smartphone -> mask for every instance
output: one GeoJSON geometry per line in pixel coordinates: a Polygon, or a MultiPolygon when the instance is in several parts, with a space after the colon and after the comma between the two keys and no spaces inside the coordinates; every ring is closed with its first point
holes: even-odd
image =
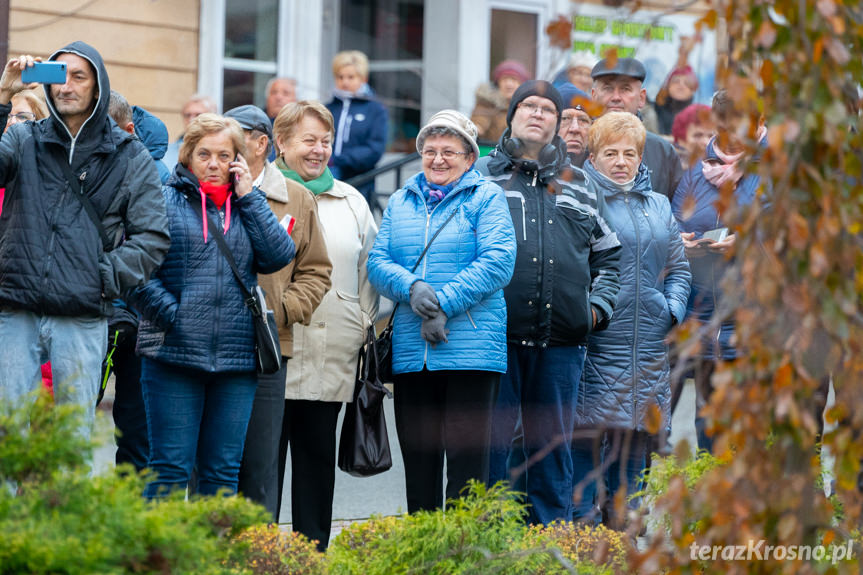
{"type": "Polygon", "coordinates": [[[21,74],[21,79],[23,83],[27,84],[35,82],[46,84],[62,84],[66,83],[67,70],[66,69],[66,63],[51,61],[49,62],[35,62],[33,66],[24,69],[21,74]]]}
{"type": "MultiPolygon", "coordinates": [[[[236,172],[233,172],[232,175],[233,182],[235,186],[238,184],[238,176],[236,172]]],[[[239,154],[235,154],[234,162],[239,162],[239,154]]]]}
{"type": "Polygon", "coordinates": [[[721,227],[723,228],[718,228],[707,231],[702,235],[702,239],[706,239],[715,242],[720,242],[724,240],[727,236],[729,231],[727,227],[721,227]]]}

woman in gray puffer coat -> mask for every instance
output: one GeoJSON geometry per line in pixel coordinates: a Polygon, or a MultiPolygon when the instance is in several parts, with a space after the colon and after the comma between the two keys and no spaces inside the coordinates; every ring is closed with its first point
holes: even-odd
{"type": "Polygon", "coordinates": [[[621,488],[629,495],[640,488],[639,483],[648,455],[647,421],[651,412],[661,414],[663,426],[670,427],[670,377],[666,337],[672,326],[684,319],[690,287],[691,275],[678,229],[667,198],[651,190],[649,171],[641,161],[647,132],[636,116],[621,112],[611,112],[598,119],[591,128],[589,138],[590,157],[583,168],[604,196],[610,223],[622,244],[620,290],[613,316],[607,329],[589,336],[588,349],[576,414],[576,431],[573,442],[574,481],[582,496],[575,506],[574,520],[598,521],[600,509],[613,524],[616,510],[605,504],[621,488]],[[603,468],[599,481],[580,483],[592,470],[603,468]]]}

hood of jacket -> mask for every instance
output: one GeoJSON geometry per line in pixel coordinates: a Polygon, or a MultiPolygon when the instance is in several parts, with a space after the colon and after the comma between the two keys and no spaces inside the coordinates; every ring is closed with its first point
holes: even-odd
{"type": "MultiPolygon", "coordinates": [[[[622,190],[613,185],[612,181],[603,174],[598,171],[589,159],[584,162],[583,169],[589,177],[606,196],[622,193],[622,190]]],[[[633,186],[629,192],[636,193],[646,196],[650,194],[652,190],[650,175],[650,171],[642,161],[639,165],[636,175],[634,179],[633,186]]]]}
{"type": "Polygon", "coordinates": [[[160,160],[164,157],[168,147],[169,141],[169,133],[164,123],[158,118],[144,109],[137,106],[133,106],[133,121],[135,129],[135,133],[149,151],[151,156],[155,160],[160,160]]]}
{"type": "Polygon", "coordinates": [[[493,84],[487,83],[483,83],[475,90],[475,100],[477,105],[483,105],[499,109],[506,113],[509,107],[509,102],[493,84]]]}
{"type": "Polygon", "coordinates": [[[111,126],[108,114],[110,91],[110,84],[107,72],[102,57],[96,49],[82,41],[76,41],[55,52],[49,57],[49,61],[54,61],[62,54],[69,53],[82,57],[90,63],[96,74],[97,82],[97,102],[91,114],[81,127],[77,135],[73,137],[62,117],[57,110],[54,104],[48,84],[44,86],[47,104],[49,108],[51,121],[57,134],[66,135],[70,141],[81,142],[89,142],[100,141],[108,137],[111,131],[111,126]]]}
{"type": "Polygon", "coordinates": [[[372,88],[365,82],[357,92],[349,92],[344,90],[334,89],[333,92],[333,97],[343,101],[351,99],[356,100],[376,100],[376,95],[372,88]]]}
{"type": "Polygon", "coordinates": [[[554,149],[553,157],[537,160],[528,160],[520,158],[507,151],[507,143],[511,139],[511,128],[508,127],[501,136],[498,144],[488,155],[488,168],[492,174],[499,174],[509,170],[527,172],[538,172],[539,180],[545,183],[551,180],[569,166],[566,144],[561,137],[555,134],[550,144],[554,149]]]}

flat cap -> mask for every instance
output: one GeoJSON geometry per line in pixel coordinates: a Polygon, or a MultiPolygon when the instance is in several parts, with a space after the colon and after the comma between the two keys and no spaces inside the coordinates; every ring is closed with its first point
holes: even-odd
{"type": "Polygon", "coordinates": [[[638,60],[634,58],[617,58],[612,67],[610,62],[611,58],[604,58],[597,63],[592,69],[591,76],[594,79],[605,76],[618,75],[635,78],[643,82],[646,76],[646,71],[644,65],[638,60]]]}

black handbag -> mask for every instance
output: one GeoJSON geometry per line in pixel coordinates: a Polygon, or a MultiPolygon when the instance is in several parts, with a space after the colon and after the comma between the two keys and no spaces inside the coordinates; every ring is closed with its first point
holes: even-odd
{"type": "MultiPolygon", "coordinates": [[[[268,309],[263,291],[258,285],[251,292],[244,283],[232,254],[220,230],[207,215],[208,228],[217,232],[211,235],[227,261],[244,295],[244,303],[252,313],[256,347],[256,362],[257,372],[261,374],[272,374],[278,372],[282,365],[282,357],[276,321],[273,311],[268,309]]],[[[201,206],[196,203],[186,196],[193,208],[199,216],[203,217],[201,206]]]]}
{"type": "MultiPolygon", "coordinates": [[[[375,343],[376,357],[377,361],[375,367],[375,377],[385,383],[392,383],[392,348],[393,326],[394,318],[397,310],[400,303],[396,303],[386,326],[377,337],[375,343]]],[[[447,224],[451,221],[458,211],[458,207],[452,211],[452,212],[431,238],[428,242],[410,272],[414,273],[425,256],[431,245],[447,224]]]]}
{"type": "Polygon", "coordinates": [[[366,477],[378,474],[391,469],[392,460],[383,405],[384,398],[393,396],[376,375],[379,371],[376,366],[377,360],[373,327],[369,327],[366,334],[366,342],[358,357],[356,383],[352,403],[347,404],[339,441],[338,465],[341,470],[353,476],[366,477]]]}

